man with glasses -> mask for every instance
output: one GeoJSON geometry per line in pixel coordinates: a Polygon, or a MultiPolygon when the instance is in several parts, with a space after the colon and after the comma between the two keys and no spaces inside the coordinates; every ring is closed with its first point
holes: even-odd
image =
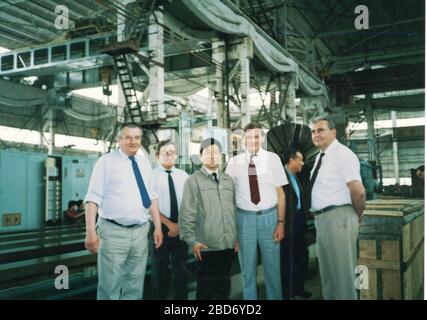
{"type": "Polygon", "coordinates": [[[183,195],[184,185],[188,177],[186,172],[175,167],[177,156],[175,144],[171,140],[160,141],[157,147],[156,154],[158,162],[158,166],[153,169],[153,189],[157,193],[164,241],[162,246],[158,249],[152,248],[152,258],[151,262],[152,272],[152,291],[154,299],[160,299],[164,300],[168,298],[183,300],[188,299],[188,290],[187,286],[188,272],[186,265],[188,257],[188,246],[180,237],[180,231],[178,223],[179,209],[183,195]],[[169,271],[169,262],[172,268],[169,271]]]}
{"type": "Polygon", "coordinates": [[[361,218],[365,207],[365,190],[361,181],[359,159],[350,149],[338,142],[336,138],[336,128],[332,119],[327,115],[320,115],[311,120],[312,139],[315,146],[319,148],[321,152],[317,155],[310,179],[309,190],[311,194],[309,198],[311,211],[314,215],[317,234],[316,244],[324,300],[353,300],[357,299],[355,284],[355,272],[357,257],[356,245],[359,227],[358,222],[361,218]]]}

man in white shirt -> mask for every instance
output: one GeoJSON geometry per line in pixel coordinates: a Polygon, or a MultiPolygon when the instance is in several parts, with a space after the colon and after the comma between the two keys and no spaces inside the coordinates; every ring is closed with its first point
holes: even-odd
{"type": "Polygon", "coordinates": [[[311,211],[315,218],[315,224],[317,232],[317,250],[322,286],[323,298],[329,300],[336,300],[340,299],[349,300],[357,299],[356,289],[354,284],[357,252],[358,223],[362,216],[365,206],[365,190],[361,181],[359,160],[351,150],[337,141],[334,121],[327,115],[320,115],[311,121],[312,142],[322,151],[317,156],[311,175],[309,187],[311,191],[311,211]]]}
{"type": "Polygon", "coordinates": [[[247,151],[230,159],[225,172],[233,178],[236,191],[237,221],[237,236],[240,247],[239,254],[239,260],[244,282],[243,299],[248,300],[257,299],[256,277],[257,261],[257,244],[261,252],[264,271],[267,299],[272,300],[282,300],[280,265],[280,242],[284,237],[285,207],[285,195],[282,187],[288,183],[284,169],[279,156],[271,152],[265,150],[261,147],[265,137],[262,127],[259,123],[250,123],[244,129],[243,142],[247,151]]]}
{"type": "Polygon", "coordinates": [[[145,157],[136,154],[141,146],[142,130],[138,125],[131,123],[121,125],[118,137],[119,149],[114,151],[99,158],[94,167],[85,201],[86,205],[86,232],[85,247],[94,254],[98,252],[98,284],[97,299],[102,300],[115,300],[142,299],[146,266],[148,253],[149,209],[155,226],[154,239],[157,248],[161,246],[163,240],[156,194],[152,189],[151,168],[149,160],[145,157]],[[96,229],[96,217],[99,213],[98,227],[99,237],[96,229]]]}
{"type": "Polygon", "coordinates": [[[185,182],[189,176],[186,172],[175,167],[175,163],[177,158],[176,146],[172,141],[168,140],[160,141],[157,147],[156,154],[159,164],[153,169],[153,190],[157,193],[164,241],[162,246],[156,250],[152,250],[151,263],[152,278],[151,276],[153,299],[165,300],[169,297],[175,300],[184,300],[188,299],[188,290],[187,286],[188,272],[186,265],[188,258],[188,247],[186,243],[180,239],[178,222],[179,208],[182,199],[185,182]],[[171,270],[169,270],[169,262],[171,265],[171,270]]]}

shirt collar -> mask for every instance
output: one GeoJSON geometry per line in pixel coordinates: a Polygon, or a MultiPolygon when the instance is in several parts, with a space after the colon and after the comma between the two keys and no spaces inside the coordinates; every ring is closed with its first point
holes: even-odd
{"type": "MultiPolygon", "coordinates": [[[[256,156],[254,156],[254,159],[256,159],[263,156],[266,152],[266,150],[264,150],[261,146],[260,148],[256,154],[256,156]]],[[[251,154],[246,150],[245,153],[245,159],[247,159],[249,163],[250,160],[250,157],[253,155],[251,154]]]]}
{"type": "Polygon", "coordinates": [[[325,155],[328,154],[335,148],[339,145],[339,143],[337,139],[335,139],[326,149],[325,151],[320,151],[323,152],[325,153],[325,155]]]}
{"type": "Polygon", "coordinates": [[[207,175],[212,175],[212,173],[216,173],[218,177],[219,175],[219,169],[218,169],[214,171],[212,171],[203,166],[202,165],[202,169],[206,172],[204,173],[207,173],[207,175]]]}
{"type": "Polygon", "coordinates": [[[158,167],[158,169],[163,172],[167,172],[165,171],[168,170],[172,172],[174,172],[176,169],[174,165],[171,169],[168,169],[164,168],[159,162],[158,167]]]}
{"type": "Polygon", "coordinates": [[[293,177],[294,176],[296,175],[291,171],[288,169],[287,165],[285,165],[285,169],[288,174],[293,177]]]}
{"type": "Polygon", "coordinates": [[[128,159],[129,157],[128,155],[123,152],[121,148],[117,149],[119,150],[119,154],[122,159],[128,159]]]}

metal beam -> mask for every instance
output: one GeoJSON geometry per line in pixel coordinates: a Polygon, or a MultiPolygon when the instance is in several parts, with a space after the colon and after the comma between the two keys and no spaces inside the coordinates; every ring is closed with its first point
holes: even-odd
{"type": "MultiPolygon", "coordinates": [[[[0,21],[2,20],[7,23],[18,24],[20,25],[21,30],[27,32],[31,34],[34,34],[34,27],[28,24],[28,21],[18,17],[16,15],[7,13],[6,11],[2,10],[0,13],[0,21]]],[[[56,34],[51,32],[47,32],[43,29],[42,33],[42,37],[46,38],[44,39],[40,39],[40,41],[49,41],[56,36],[56,34]]]]}
{"type": "MultiPolygon", "coordinates": [[[[380,24],[372,26],[369,26],[369,30],[372,30],[386,28],[394,26],[401,25],[411,24],[413,23],[425,21],[425,17],[420,17],[418,18],[408,19],[394,22],[390,23],[380,24]]],[[[357,30],[353,28],[352,29],[340,30],[339,31],[327,32],[320,33],[316,36],[319,37],[327,37],[341,35],[345,35],[360,32],[360,30],[357,30]]]]}
{"type": "MultiPolygon", "coordinates": [[[[0,21],[0,29],[6,30],[10,34],[15,35],[15,38],[11,36],[11,40],[17,41],[16,37],[26,38],[34,43],[38,43],[40,41],[39,38],[38,39],[36,35],[31,35],[20,30],[20,28],[14,27],[13,28],[13,24],[7,24],[0,21]]],[[[21,41],[22,44],[24,44],[28,45],[28,43],[21,41]]],[[[3,32],[1,36],[4,36],[3,32]]]]}

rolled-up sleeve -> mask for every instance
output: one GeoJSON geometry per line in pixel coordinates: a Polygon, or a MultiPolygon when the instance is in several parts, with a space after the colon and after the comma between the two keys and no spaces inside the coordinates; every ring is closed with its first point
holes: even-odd
{"type": "Polygon", "coordinates": [[[345,183],[348,183],[354,181],[362,181],[360,173],[360,162],[356,155],[350,151],[348,150],[344,150],[340,156],[340,160],[342,160],[338,162],[340,173],[345,183]]]}
{"type": "Polygon", "coordinates": [[[272,154],[271,163],[274,169],[275,187],[280,187],[288,184],[289,183],[286,175],[284,167],[282,165],[280,158],[276,154],[272,154]]]}
{"type": "Polygon", "coordinates": [[[95,164],[91,177],[87,193],[85,198],[85,202],[93,202],[100,206],[104,197],[104,194],[107,176],[107,170],[105,170],[105,158],[101,157],[95,164]]]}
{"type": "Polygon", "coordinates": [[[196,238],[196,231],[198,200],[197,191],[192,181],[194,179],[188,178],[184,185],[184,190],[178,220],[180,231],[180,235],[181,239],[187,243],[191,248],[198,242],[196,238]]]}

